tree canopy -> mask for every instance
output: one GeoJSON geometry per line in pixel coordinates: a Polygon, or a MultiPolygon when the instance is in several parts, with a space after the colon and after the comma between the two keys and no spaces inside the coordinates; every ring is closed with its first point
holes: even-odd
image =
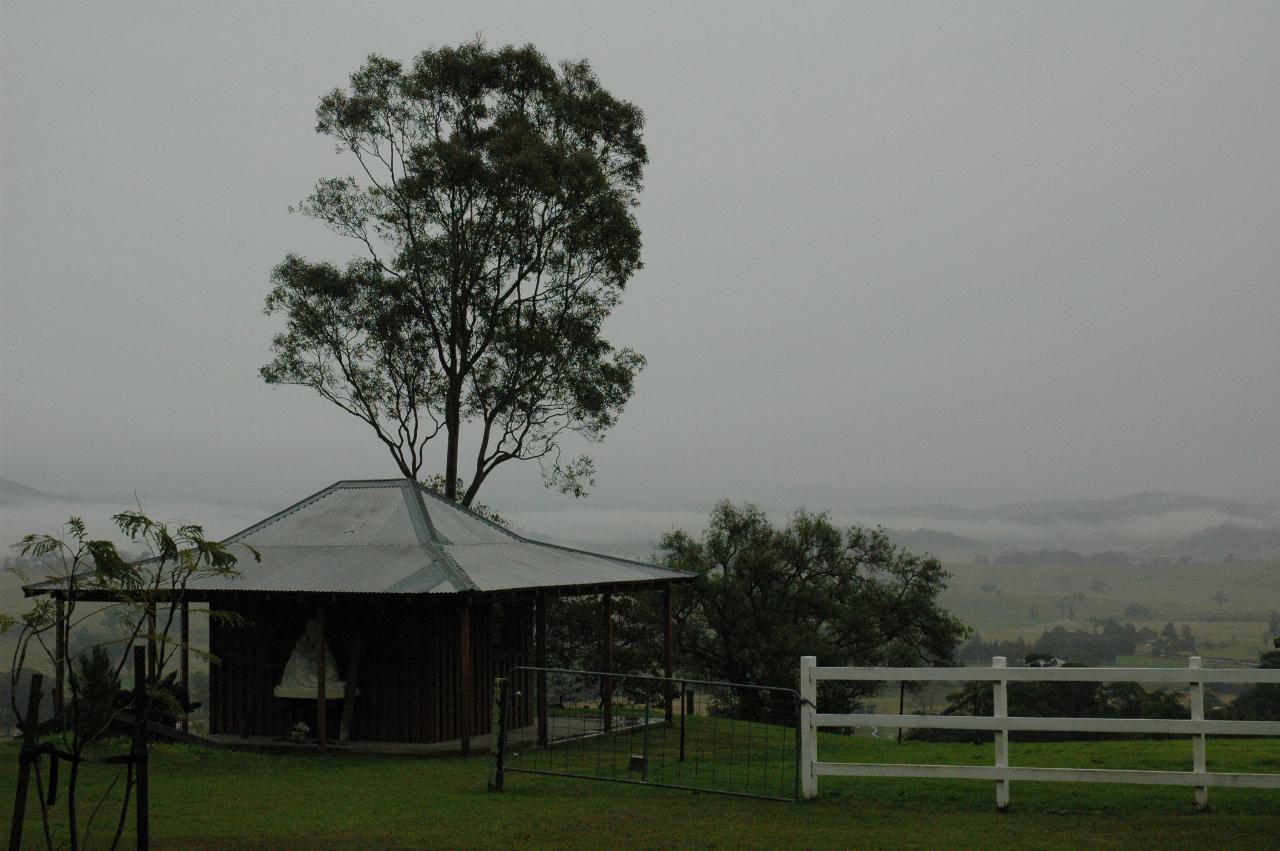
{"type": "Polygon", "coordinates": [[[419,478],[429,442],[443,433],[445,494],[469,505],[487,476],[507,461],[538,461],[547,484],[580,496],[592,482],[594,467],[589,457],[566,455],[566,435],[600,441],[631,396],[644,357],[629,348],[616,348],[603,337],[602,326],[640,265],[640,232],[634,215],[646,160],[641,109],[606,92],[586,60],[554,66],[532,46],[489,49],[477,41],[423,52],[408,66],[374,54],[351,75],[348,87],[323,95],[317,110],[317,129],[354,163],[354,174],[322,179],[297,209],[359,245],[359,252],[343,267],[290,254],[275,268],[265,311],[287,318],[261,374],[267,383],[303,385],[369,425],[406,476],[419,478]],[[464,427],[474,455],[461,493],[457,486],[464,427]]]}
{"type": "Polygon", "coordinates": [[[770,685],[793,685],[801,655],[817,655],[820,664],[900,665],[948,663],[969,630],[937,602],[948,575],[937,560],[898,549],[880,529],[838,529],[826,515],[797,511],[782,528],[774,526],[759,507],[722,502],[713,510],[707,530],[699,540],[682,531],[666,535],[661,548],[665,565],[695,572],[699,578],[676,597],[677,638],[683,667],[711,678],[770,685]]]}

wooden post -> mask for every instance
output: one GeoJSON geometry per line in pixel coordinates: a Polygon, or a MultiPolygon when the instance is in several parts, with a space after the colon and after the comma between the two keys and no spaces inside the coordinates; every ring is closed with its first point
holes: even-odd
{"type": "Polygon", "coordinates": [[[547,596],[544,592],[539,592],[535,599],[535,666],[540,669],[536,673],[535,681],[536,687],[537,743],[545,747],[548,743],[547,688],[547,675],[545,669],[547,665],[546,622],[547,596]]]}
{"type": "Polygon", "coordinates": [[[363,640],[363,632],[357,632],[354,636],[346,674],[346,687],[341,717],[339,742],[344,745],[349,741],[350,731],[352,725],[363,640]]]}
{"type": "MultiPolygon", "coordinates": [[[[995,764],[997,769],[1008,769],[1009,735],[1007,726],[995,732],[995,764]]],[[[1007,680],[1001,679],[994,682],[993,691],[994,717],[998,719],[1008,718],[1007,697],[1007,680]]],[[[1007,811],[1009,804],[1009,780],[1000,778],[996,783],[997,810],[1001,812],[1007,811]]],[[[992,668],[1006,668],[1006,658],[1002,656],[995,656],[992,661],[992,668]]]]}
{"type": "Polygon", "coordinates": [[[327,745],[327,696],[326,691],[327,669],[327,649],[325,640],[326,630],[326,613],[324,603],[317,606],[317,613],[319,640],[317,667],[317,695],[316,706],[318,751],[325,752],[327,745]]]}
{"type": "Polygon", "coordinates": [[[65,676],[68,641],[65,602],[59,595],[56,599],[55,669],[54,698],[53,710],[60,727],[65,727],[65,676]]]}
{"type": "Polygon", "coordinates": [[[136,847],[141,851],[149,849],[149,774],[147,740],[147,719],[149,712],[148,685],[146,674],[147,650],[140,646],[134,646],[134,711],[137,720],[132,745],[132,752],[136,778],[135,791],[136,797],[135,816],[136,847]]]}
{"type": "Polygon", "coordinates": [[[509,681],[505,678],[497,678],[494,683],[491,717],[491,761],[488,786],[489,791],[502,791],[504,787],[507,717],[507,700],[509,692],[509,681]]]}
{"type": "Polygon", "coordinates": [[[473,686],[471,620],[471,600],[467,598],[461,610],[459,619],[460,689],[460,740],[461,752],[465,756],[470,754],[470,738],[473,722],[473,686]]]}
{"type": "Polygon", "coordinates": [[[149,603],[146,610],[147,614],[148,633],[146,649],[147,653],[147,682],[151,684],[159,681],[159,675],[158,647],[156,642],[157,626],[157,615],[154,603],[149,603]]]}
{"type": "Polygon", "coordinates": [[[30,676],[27,712],[23,720],[23,741],[19,755],[19,770],[9,842],[10,851],[19,851],[22,846],[22,836],[31,765],[37,757],[36,751],[37,733],[39,725],[39,706],[41,702],[44,676],[40,673],[35,673],[30,676]]]}
{"type": "Polygon", "coordinates": [[[666,724],[670,725],[673,720],[673,694],[671,680],[673,676],[673,646],[674,642],[672,608],[672,588],[671,583],[667,583],[663,590],[664,634],[664,675],[668,682],[664,686],[664,711],[666,724]]]}
{"type": "Polygon", "coordinates": [[[602,596],[603,636],[604,645],[603,650],[603,665],[602,669],[606,675],[602,678],[601,691],[603,722],[603,728],[606,732],[612,730],[613,710],[612,700],[613,686],[613,680],[607,674],[613,673],[614,653],[612,605],[612,597],[610,592],[604,592],[602,596]]]}
{"type": "MultiPolygon", "coordinates": [[[[905,715],[905,691],[906,681],[900,681],[900,692],[899,715],[905,715]]],[[[901,745],[903,736],[903,728],[900,720],[897,732],[897,743],[901,745]]]]}
{"type": "MultiPolygon", "coordinates": [[[[181,682],[186,702],[190,704],[189,647],[190,641],[189,618],[189,604],[185,599],[180,605],[180,654],[179,658],[181,682]]],[[[184,708],[181,723],[181,729],[183,733],[189,733],[189,712],[184,708]]]]}
{"type": "Polygon", "coordinates": [[[800,675],[800,715],[798,727],[798,734],[801,738],[799,771],[801,779],[801,796],[806,799],[816,798],[818,793],[816,766],[817,756],[815,719],[817,695],[817,682],[815,674],[816,657],[806,656],[801,658],[800,675]]]}
{"type": "Polygon", "coordinates": [[[690,713],[686,710],[687,702],[685,695],[687,684],[682,681],[680,685],[681,693],[681,709],[679,733],[679,761],[684,762],[686,758],[686,730],[687,718],[690,713]]]}
{"type": "MultiPolygon", "coordinates": [[[[1192,720],[1204,721],[1204,682],[1193,682],[1190,691],[1190,708],[1192,720]]],[[[1203,733],[1192,736],[1193,752],[1193,771],[1198,774],[1206,773],[1206,737],[1203,733]]],[[[1208,786],[1198,785],[1194,789],[1196,810],[1203,811],[1208,808],[1208,786]]],[[[1201,656],[1189,657],[1188,667],[1193,670],[1201,668],[1201,656]]]]}

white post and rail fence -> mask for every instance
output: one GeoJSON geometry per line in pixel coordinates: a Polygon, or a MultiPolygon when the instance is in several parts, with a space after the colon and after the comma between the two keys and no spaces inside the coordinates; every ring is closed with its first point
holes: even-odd
{"type": "Polygon", "coordinates": [[[991,667],[934,668],[853,667],[819,667],[815,657],[802,657],[800,671],[801,717],[801,793],[806,799],[817,796],[819,776],[967,779],[995,781],[997,808],[1008,808],[1010,781],[1039,781],[1193,786],[1197,808],[1207,807],[1208,787],[1280,789],[1280,774],[1209,772],[1206,767],[1206,736],[1280,736],[1280,721],[1205,720],[1204,715],[1204,684],[1280,684],[1280,669],[1202,669],[1200,657],[1190,657],[1188,668],[1141,668],[1007,667],[1004,657],[994,657],[991,667]],[[1192,736],[1192,771],[1174,771],[1024,767],[1010,766],[1008,745],[1010,732],[1060,732],[1183,735],[1192,736]],[[1189,685],[1190,719],[1008,717],[1007,692],[1009,682],[1127,682],[1189,685]],[[819,757],[817,730],[860,726],[894,727],[918,729],[985,731],[995,733],[995,765],[979,766],[822,762],[819,757]],[[860,714],[818,712],[818,685],[825,681],[864,682],[902,681],[919,682],[991,682],[993,687],[993,716],[860,714]]]}

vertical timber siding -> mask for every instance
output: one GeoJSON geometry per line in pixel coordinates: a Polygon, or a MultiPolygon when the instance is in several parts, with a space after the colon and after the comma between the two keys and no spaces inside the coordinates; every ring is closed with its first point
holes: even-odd
{"type": "MultiPolygon", "coordinates": [[[[456,597],[438,598],[390,596],[380,597],[327,598],[327,639],[340,678],[346,680],[350,650],[356,630],[364,631],[360,668],[358,687],[350,738],[367,741],[436,742],[458,739],[462,731],[458,627],[462,600],[456,597]]],[[[243,595],[212,605],[245,617],[245,625],[210,624],[210,652],[219,660],[210,671],[210,733],[284,737],[299,720],[316,729],[315,701],[274,698],[273,690],[308,619],[314,615],[316,602],[300,594],[243,595]]],[[[510,676],[513,666],[532,664],[533,599],[507,599],[497,603],[481,595],[473,599],[472,630],[474,685],[469,733],[477,735],[489,732],[492,684],[495,676],[510,676]]],[[[530,689],[515,685],[522,697],[512,703],[513,725],[531,724],[530,689]]],[[[332,742],[337,740],[341,714],[337,699],[329,704],[327,731],[332,742]]]]}

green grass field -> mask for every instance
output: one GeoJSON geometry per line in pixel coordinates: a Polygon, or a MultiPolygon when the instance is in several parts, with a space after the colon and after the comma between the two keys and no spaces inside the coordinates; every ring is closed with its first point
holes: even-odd
{"type": "MultiPolygon", "coordinates": [[[[1007,845],[1042,848],[1137,847],[1272,848],[1280,825],[1280,792],[1212,789],[1210,813],[1195,813],[1189,788],[1014,783],[1011,813],[996,814],[991,782],[822,779],[819,800],[803,803],[774,802],[576,779],[511,774],[501,795],[485,791],[488,759],[366,757],[338,754],[259,755],[183,746],[157,746],[152,757],[152,838],[156,848],[650,848],[828,847],[973,848],[1007,845]]],[[[1013,765],[1185,769],[1190,765],[1190,742],[1180,741],[1080,743],[1013,743],[1013,765]]],[[[901,746],[868,738],[822,734],[818,756],[829,761],[991,764],[991,745],[907,743],[901,746]]],[[[1280,741],[1210,740],[1209,769],[1280,772],[1280,741]]],[[[0,756],[12,769],[0,771],[0,796],[9,807],[16,773],[17,747],[5,744],[0,756]]],[[[101,789],[110,770],[94,765],[84,776],[87,787],[101,789]]],[[[39,823],[31,811],[26,822],[28,847],[39,847],[39,823]]],[[[104,824],[93,835],[105,839],[104,824]]]]}

